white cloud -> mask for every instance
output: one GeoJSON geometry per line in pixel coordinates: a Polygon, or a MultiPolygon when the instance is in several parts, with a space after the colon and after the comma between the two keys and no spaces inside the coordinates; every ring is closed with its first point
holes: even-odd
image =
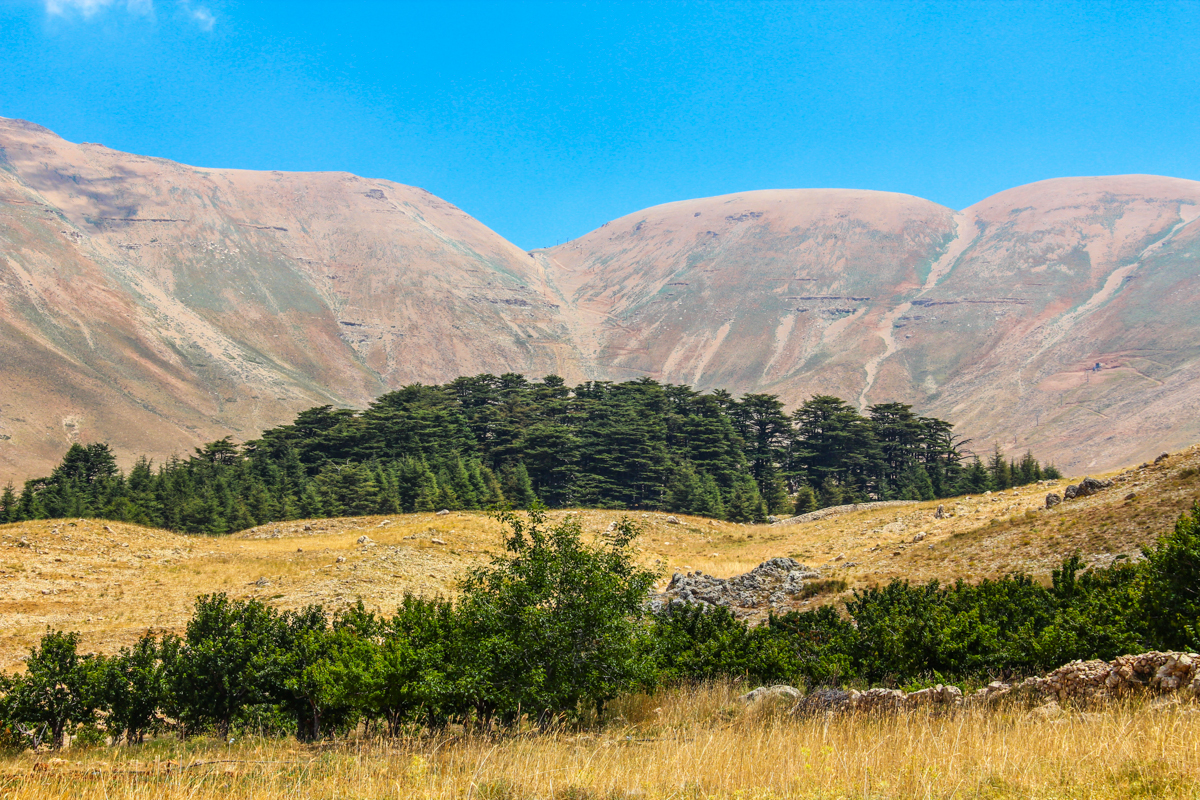
{"type": "Polygon", "coordinates": [[[191,18],[202,30],[211,31],[215,23],[215,18],[208,8],[201,6],[191,7],[185,6],[191,18]]]}
{"type": "Polygon", "coordinates": [[[86,19],[92,17],[98,12],[115,4],[123,7],[131,13],[142,15],[151,15],[153,11],[153,0],[126,0],[120,3],[116,3],[112,0],[45,0],[45,9],[48,14],[56,16],[66,16],[73,13],[77,13],[86,19]]]}
{"type": "MultiPolygon", "coordinates": [[[[86,20],[90,19],[100,12],[112,8],[123,9],[133,15],[148,17],[153,17],[155,11],[154,0],[44,0],[45,10],[50,16],[79,16],[86,20]]],[[[191,0],[178,0],[178,8],[183,16],[204,31],[212,31],[217,18],[208,7],[203,5],[193,5],[191,0]]]]}

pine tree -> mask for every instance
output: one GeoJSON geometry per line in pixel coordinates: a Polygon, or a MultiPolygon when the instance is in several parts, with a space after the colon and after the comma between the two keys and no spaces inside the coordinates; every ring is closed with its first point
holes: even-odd
{"type": "Polygon", "coordinates": [[[507,479],[503,486],[504,495],[510,500],[515,508],[525,509],[530,508],[537,499],[528,473],[523,463],[518,463],[515,467],[511,468],[507,474],[507,479]]]}
{"type": "Polygon", "coordinates": [[[793,508],[793,514],[797,516],[817,510],[817,499],[812,487],[806,483],[801,485],[796,495],[793,508]]]}
{"type": "Polygon", "coordinates": [[[830,476],[825,478],[820,487],[819,503],[822,508],[838,506],[844,504],[846,498],[844,489],[830,476]]]}
{"type": "Polygon", "coordinates": [[[13,485],[10,481],[4,488],[3,493],[0,497],[0,523],[6,523],[16,521],[19,513],[18,504],[13,485]]]}
{"type": "Polygon", "coordinates": [[[980,494],[990,489],[991,480],[987,470],[977,455],[964,473],[959,488],[959,494],[980,494]]]}
{"type": "Polygon", "coordinates": [[[478,499],[466,468],[460,455],[456,454],[448,463],[446,487],[453,495],[458,508],[471,509],[479,507],[478,499]]]}
{"type": "Polygon", "coordinates": [[[730,494],[730,498],[726,507],[728,520],[736,522],[765,522],[767,515],[766,505],[758,490],[757,483],[748,476],[743,476],[736,481],[730,494]]]}
{"type": "Polygon", "coordinates": [[[703,472],[699,474],[698,490],[694,498],[691,510],[693,514],[719,519],[725,519],[727,513],[720,489],[716,479],[711,475],[703,472]]]}
{"type": "Polygon", "coordinates": [[[439,510],[437,503],[440,493],[437,479],[431,470],[425,468],[420,471],[414,501],[413,512],[427,512],[439,510]]]}
{"type": "Polygon", "coordinates": [[[775,477],[767,484],[767,492],[763,498],[768,512],[772,514],[784,513],[792,508],[793,503],[781,478],[775,477]]]}
{"type": "Polygon", "coordinates": [[[700,480],[691,464],[685,462],[673,471],[667,485],[665,504],[667,510],[688,513],[693,513],[698,500],[698,496],[700,489],[700,480]]]}
{"type": "Polygon", "coordinates": [[[991,490],[995,491],[1007,489],[1011,486],[1011,473],[1009,465],[997,444],[988,464],[989,481],[991,490]]]}
{"type": "Polygon", "coordinates": [[[325,517],[325,505],[314,483],[308,483],[305,487],[301,495],[299,502],[299,509],[304,518],[311,519],[325,517]]]}

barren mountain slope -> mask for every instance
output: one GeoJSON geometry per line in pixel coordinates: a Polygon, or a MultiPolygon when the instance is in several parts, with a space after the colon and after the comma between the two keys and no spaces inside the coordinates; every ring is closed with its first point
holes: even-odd
{"type": "Polygon", "coordinates": [[[0,118],[0,482],[46,472],[73,439],[108,440],[125,461],[138,452],[160,457],[230,433],[245,439],[307,407],[325,403],[363,405],[383,391],[414,381],[434,382],[486,371],[580,375],[557,309],[528,289],[537,277],[535,260],[458,209],[420,189],[338,173],[305,174],[204,169],[109,150],[97,144],[71,144],[34,124],[0,118]]]}
{"type": "Polygon", "coordinates": [[[1001,193],[959,213],[910,196],[873,192],[810,190],[757,192],[669,204],[621,218],[577,240],[537,254],[566,304],[577,305],[576,340],[598,374],[619,377],[638,375],[740,391],[772,391],[794,406],[814,393],[833,393],[861,404],[899,399],[956,422],[987,449],[994,440],[1012,452],[1029,446],[1067,468],[1108,467],[1200,439],[1200,327],[1193,310],[1200,302],[1200,183],[1152,175],[1050,180],[1001,193]]]}
{"type": "Polygon", "coordinates": [[[791,400],[819,391],[851,396],[860,390],[864,359],[883,347],[873,336],[872,312],[917,289],[951,236],[953,211],[918,198],[899,194],[844,190],[794,190],[754,192],[666,204],[618,219],[577,240],[536,255],[544,259],[566,302],[579,307],[577,339],[584,354],[595,359],[597,372],[612,377],[652,376],[672,382],[740,391],[778,391],[791,400]]]}
{"type": "Polygon", "coordinates": [[[389,388],[487,371],[607,379],[647,376],[709,388],[775,392],[793,406],[815,393],[834,393],[861,404],[897,399],[953,421],[985,451],[996,441],[1012,453],[1029,447],[1069,470],[1110,467],[1200,440],[1200,183],[1152,176],[1059,179],[1008,190],[958,213],[910,195],[848,190],[761,191],[674,203],[631,214],[561,247],[526,255],[463,212],[419,189],[337,173],[299,174],[200,169],[63,140],[35,124],[0,119],[0,482],[46,473],[72,440],[108,440],[126,463],[139,452],[159,458],[229,433],[244,440],[314,404],[362,405],[389,388]]]}

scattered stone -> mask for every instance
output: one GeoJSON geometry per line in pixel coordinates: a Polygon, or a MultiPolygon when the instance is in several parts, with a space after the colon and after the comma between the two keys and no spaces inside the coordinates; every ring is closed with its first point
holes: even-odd
{"type": "Polygon", "coordinates": [[[665,524],[673,525],[677,525],[681,524],[679,519],[674,516],[669,516],[664,520],[665,524]]]}
{"type": "Polygon", "coordinates": [[[749,704],[770,701],[787,700],[793,703],[801,699],[802,693],[792,686],[780,684],[767,687],[760,687],[738,697],[737,701],[749,704]]]}
{"type": "Polygon", "coordinates": [[[913,537],[912,542],[914,543],[918,543],[922,541],[926,538],[926,533],[922,531],[917,534],[917,535],[913,537]]]}
{"type": "Polygon", "coordinates": [[[1155,458],[1153,463],[1156,465],[1170,458],[1170,454],[1164,452],[1155,458]]]}
{"type": "Polygon", "coordinates": [[[1052,508],[1062,503],[1062,497],[1056,493],[1048,493],[1045,499],[1045,508],[1052,508]]]}
{"type": "Polygon", "coordinates": [[[311,525],[307,524],[303,526],[303,531],[307,532],[311,532],[313,529],[311,525]]]}
{"type": "Polygon", "coordinates": [[[22,548],[27,548],[31,546],[26,538],[22,537],[17,543],[17,547],[22,548]]]}
{"type": "Polygon", "coordinates": [[[265,576],[261,576],[257,581],[255,581],[254,585],[260,587],[267,587],[271,585],[271,583],[265,576]]]}
{"type": "Polygon", "coordinates": [[[1135,492],[1130,492],[1124,497],[1124,501],[1128,502],[1136,499],[1137,495],[1135,492]]]}
{"type": "Polygon", "coordinates": [[[357,544],[364,545],[368,545],[373,543],[373,540],[368,536],[364,534],[357,539],[357,544]]]}
{"type": "Polygon", "coordinates": [[[436,545],[444,545],[447,543],[441,539],[436,537],[432,537],[431,542],[436,545]]]}
{"type": "Polygon", "coordinates": [[[344,563],[347,559],[343,556],[338,556],[336,559],[336,563],[344,563]]]}
{"type": "Polygon", "coordinates": [[[442,509],[436,512],[436,516],[445,516],[450,514],[450,511],[447,509],[442,509]]]}

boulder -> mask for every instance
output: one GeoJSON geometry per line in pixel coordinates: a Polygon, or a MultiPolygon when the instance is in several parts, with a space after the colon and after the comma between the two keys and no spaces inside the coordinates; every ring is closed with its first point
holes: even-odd
{"type": "Polygon", "coordinates": [[[1047,509],[1052,508],[1062,503],[1062,497],[1056,493],[1047,493],[1045,500],[1045,506],[1047,509]]]}
{"type": "Polygon", "coordinates": [[[847,690],[836,688],[823,687],[810,692],[800,699],[792,709],[792,713],[798,716],[812,716],[826,714],[843,713],[852,711],[859,692],[852,690],[847,690]]]}
{"type": "Polygon", "coordinates": [[[442,509],[438,511],[437,510],[436,515],[439,516],[445,516],[450,514],[450,511],[447,509],[442,509]]]}
{"type": "Polygon", "coordinates": [[[1111,480],[1104,480],[1104,481],[1089,477],[1085,477],[1079,484],[1067,486],[1064,492],[1065,499],[1072,499],[1088,497],[1104,489],[1109,488],[1114,484],[1111,480]]]}
{"type": "Polygon", "coordinates": [[[681,524],[679,519],[674,516],[668,516],[665,520],[665,524],[673,525],[677,525],[681,524]]]}
{"type": "Polygon", "coordinates": [[[944,505],[939,504],[936,510],[934,515],[935,519],[943,519],[945,515],[944,505]]]}

